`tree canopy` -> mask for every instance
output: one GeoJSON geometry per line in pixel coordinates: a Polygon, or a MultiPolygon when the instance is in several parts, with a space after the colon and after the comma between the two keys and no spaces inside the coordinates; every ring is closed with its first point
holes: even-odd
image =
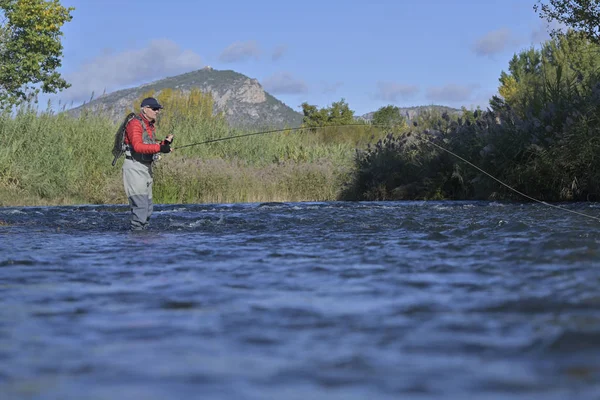
{"type": "Polygon", "coordinates": [[[332,102],[331,106],[319,109],[315,106],[307,103],[306,102],[301,105],[304,114],[303,125],[307,127],[330,126],[351,124],[355,123],[354,118],[354,111],[350,109],[348,103],[342,98],[339,102],[332,102]]]}
{"type": "MultiPolygon", "coordinates": [[[[548,23],[555,22],[562,24],[575,31],[584,33],[589,40],[600,44],[600,0],[538,0],[533,9],[539,14],[540,18],[545,19],[548,23]]],[[[562,32],[558,27],[550,30],[551,37],[555,37],[562,32]]]]}
{"type": "Polygon", "coordinates": [[[0,108],[6,109],[24,102],[33,100],[40,91],[47,93],[55,93],[70,86],[57,71],[62,62],[63,48],[61,41],[62,33],[61,29],[64,24],[72,19],[71,12],[74,8],[64,8],[58,0],[0,0],[0,12],[4,18],[0,26],[0,108]]]}
{"type": "Polygon", "coordinates": [[[401,127],[406,125],[406,118],[400,114],[400,110],[398,106],[388,105],[378,109],[373,115],[372,123],[376,125],[399,126],[401,127]]]}
{"type": "Polygon", "coordinates": [[[508,72],[502,71],[500,78],[499,92],[505,103],[509,105],[523,117],[529,111],[536,112],[550,103],[557,105],[563,102],[569,102],[573,96],[583,95],[593,89],[599,78],[598,66],[600,62],[600,46],[589,40],[583,33],[571,31],[545,43],[540,50],[528,49],[514,56],[509,62],[508,72]]]}

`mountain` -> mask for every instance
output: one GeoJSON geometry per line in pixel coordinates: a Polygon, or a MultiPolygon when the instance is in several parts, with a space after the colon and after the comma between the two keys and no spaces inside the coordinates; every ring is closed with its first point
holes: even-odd
{"type": "MultiPolygon", "coordinates": [[[[446,106],[436,105],[430,105],[426,106],[402,107],[399,107],[399,113],[406,118],[407,122],[410,123],[420,115],[426,112],[433,112],[440,113],[446,112],[451,115],[454,114],[462,115],[462,110],[446,106]]],[[[375,112],[370,112],[357,117],[356,119],[367,121],[371,121],[375,112]]]]}
{"type": "Polygon", "coordinates": [[[116,120],[120,120],[126,111],[130,110],[134,101],[148,91],[153,90],[158,94],[162,90],[168,88],[188,91],[193,88],[197,88],[204,92],[209,92],[213,95],[215,112],[224,112],[228,123],[234,127],[260,127],[265,128],[296,127],[302,123],[303,116],[265,91],[257,80],[231,70],[216,70],[210,67],[206,67],[202,69],[159,80],[133,88],[124,89],[103,95],[69,111],[71,115],[77,116],[85,109],[101,110],[116,120]]]}
{"type": "MultiPolygon", "coordinates": [[[[214,112],[224,112],[228,123],[233,127],[241,128],[268,129],[301,126],[303,119],[303,114],[294,110],[264,90],[258,81],[242,74],[231,70],[216,70],[210,67],[206,67],[202,69],[159,80],[136,87],[124,89],[103,95],[68,111],[72,115],[77,116],[85,109],[100,110],[106,113],[116,121],[120,120],[127,111],[137,111],[137,106],[132,110],[133,102],[145,93],[152,90],[158,94],[162,90],[169,88],[189,91],[193,88],[197,88],[204,92],[210,92],[214,100],[214,112]]],[[[461,110],[445,106],[432,105],[400,108],[400,115],[404,115],[409,123],[422,113],[428,111],[448,112],[450,114],[461,113],[461,110]]],[[[356,120],[372,121],[374,112],[370,112],[361,116],[355,116],[356,120]]]]}

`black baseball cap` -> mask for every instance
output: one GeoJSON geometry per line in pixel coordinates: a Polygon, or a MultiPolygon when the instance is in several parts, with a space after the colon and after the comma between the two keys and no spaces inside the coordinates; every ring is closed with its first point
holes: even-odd
{"type": "Polygon", "coordinates": [[[159,103],[156,99],[152,97],[150,97],[143,99],[143,101],[141,103],[141,108],[147,107],[154,108],[162,109],[164,107],[163,106],[159,104],[159,103]]]}

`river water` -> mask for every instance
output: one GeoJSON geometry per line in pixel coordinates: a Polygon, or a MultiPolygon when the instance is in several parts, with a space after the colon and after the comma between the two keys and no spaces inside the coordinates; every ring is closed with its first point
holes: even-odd
{"type": "MultiPolygon", "coordinates": [[[[486,202],[355,202],[210,205],[157,205],[149,232],[128,232],[128,211],[124,205],[99,206],[0,208],[0,399],[10,399],[406,399],[600,399],[600,222],[545,205],[486,202]]],[[[599,218],[600,205],[577,203],[563,206],[599,218]]]]}

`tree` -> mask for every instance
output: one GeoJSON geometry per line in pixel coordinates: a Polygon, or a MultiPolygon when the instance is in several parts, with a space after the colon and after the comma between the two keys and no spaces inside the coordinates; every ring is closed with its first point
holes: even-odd
{"type": "Polygon", "coordinates": [[[403,127],[406,123],[406,118],[400,114],[400,108],[392,105],[388,105],[380,108],[373,114],[372,123],[376,125],[397,126],[403,127]]]}
{"type": "MultiPolygon", "coordinates": [[[[510,60],[508,72],[502,71],[499,79],[500,85],[498,89],[504,103],[508,105],[523,118],[531,111],[535,114],[549,104],[556,106],[564,103],[568,103],[574,98],[588,95],[600,78],[598,68],[600,61],[600,45],[590,41],[584,33],[571,31],[550,40],[543,44],[541,50],[531,49],[523,51],[510,60]]],[[[503,108],[499,102],[495,105],[503,108]]]]}
{"type": "Polygon", "coordinates": [[[514,55],[509,62],[508,72],[502,71],[499,79],[500,85],[498,89],[499,93],[510,106],[524,112],[529,105],[532,97],[532,92],[536,90],[542,86],[542,51],[531,48],[514,55]]]}
{"type": "Polygon", "coordinates": [[[310,105],[306,102],[301,105],[303,110],[304,117],[303,122],[304,126],[309,127],[328,126],[345,125],[355,123],[354,118],[354,111],[349,108],[349,106],[343,98],[338,102],[332,103],[330,107],[318,109],[315,105],[310,105]]]}
{"type": "Polygon", "coordinates": [[[61,64],[63,46],[60,39],[63,34],[60,29],[64,24],[72,19],[71,12],[74,8],[66,8],[61,5],[58,0],[0,0],[0,9],[5,19],[0,27],[0,108],[8,108],[32,100],[41,91],[45,93],[55,93],[70,86],[57,71],[61,64]]]}
{"type": "Polygon", "coordinates": [[[309,127],[323,126],[326,124],[327,116],[327,110],[323,108],[319,110],[316,105],[311,105],[305,102],[301,105],[303,112],[303,125],[309,127]]]}
{"type": "MultiPolygon", "coordinates": [[[[589,40],[600,44],[600,0],[538,0],[533,8],[539,14],[540,18],[544,19],[549,23],[554,21],[563,24],[576,31],[584,33],[589,40]]],[[[551,29],[550,33],[553,38],[562,33],[559,29],[551,29]]]]}

